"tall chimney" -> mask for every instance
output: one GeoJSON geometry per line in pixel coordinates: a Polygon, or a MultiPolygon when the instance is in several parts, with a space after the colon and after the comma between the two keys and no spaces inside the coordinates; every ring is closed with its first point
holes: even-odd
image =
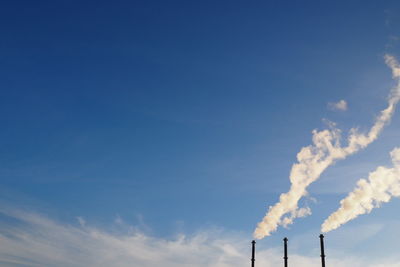
{"type": "Polygon", "coordinates": [[[283,240],[284,242],[284,267],[288,267],[288,263],[287,248],[287,244],[288,238],[285,237],[283,240]]]}
{"type": "Polygon", "coordinates": [[[324,237],[321,233],[319,237],[320,239],[321,255],[321,259],[322,267],[325,267],[325,260],[324,245],[324,237]]]}
{"type": "Polygon", "coordinates": [[[254,240],[250,243],[252,243],[252,256],[251,263],[251,267],[254,267],[255,265],[255,247],[256,241],[254,240]]]}

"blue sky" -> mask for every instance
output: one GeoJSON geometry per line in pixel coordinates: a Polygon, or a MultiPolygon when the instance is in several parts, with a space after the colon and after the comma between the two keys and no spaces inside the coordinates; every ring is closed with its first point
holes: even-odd
{"type": "MultiPolygon", "coordinates": [[[[0,187],[4,216],[0,218],[1,224],[7,225],[14,213],[8,211],[22,209],[50,219],[54,224],[80,228],[77,217],[84,219],[85,223],[110,235],[121,222],[154,239],[150,244],[172,239],[181,234],[190,236],[219,229],[217,236],[227,242],[250,242],[255,227],[265,214],[267,207],[276,203],[280,194],[289,188],[289,172],[301,148],[311,144],[311,130],[328,128],[324,120],[334,121],[345,134],[352,126],[366,132],[384,107],[394,81],[384,59],[385,54],[399,55],[400,4],[395,1],[118,1],[5,1],[0,11],[0,125],[0,187]],[[346,111],[331,110],[328,105],[343,99],[349,104],[346,111]]],[[[365,149],[328,168],[308,190],[314,200],[304,200],[313,210],[312,216],[297,220],[289,229],[281,228],[271,236],[258,242],[260,247],[279,251],[282,237],[287,236],[293,241],[292,249],[304,257],[320,255],[314,250],[319,241],[302,243],[300,238],[311,239],[318,236],[321,223],[339,206],[339,201],[354,188],[356,182],[380,165],[391,166],[389,152],[399,144],[399,114],[394,114],[391,124],[387,126],[377,140],[365,149]]],[[[392,257],[396,252],[373,246],[382,240],[393,243],[397,240],[387,229],[395,230],[400,222],[397,210],[400,201],[395,199],[369,215],[358,218],[329,235],[335,255],[352,252],[367,255],[373,250],[377,256],[392,257]],[[360,242],[351,243],[348,233],[360,230],[360,242]]],[[[162,259],[172,266],[182,266],[175,262],[162,259]]],[[[60,263],[52,262],[52,266],[65,266],[60,263]]],[[[100,265],[86,262],[81,266],[100,265]]],[[[215,266],[208,262],[198,266],[215,266]]]]}

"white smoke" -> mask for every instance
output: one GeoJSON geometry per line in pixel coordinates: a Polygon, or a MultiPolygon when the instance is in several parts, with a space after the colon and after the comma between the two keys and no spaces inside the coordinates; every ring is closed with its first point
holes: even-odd
{"type": "Polygon", "coordinates": [[[298,209],[294,212],[291,213],[290,217],[286,217],[283,219],[281,224],[286,228],[288,227],[288,225],[292,224],[293,220],[296,218],[300,218],[308,216],[312,214],[311,209],[308,207],[304,207],[299,209],[298,209]]]}
{"type": "Polygon", "coordinates": [[[400,195],[400,148],[396,148],[391,152],[391,156],[393,164],[393,168],[388,168],[380,166],[374,172],[370,173],[368,180],[361,179],[357,182],[357,186],[347,197],[340,201],[341,207],[329,216],[322,225],[322,232],[328,232],[337,228],[349,221],[354,219],[362,214],[369,213],[375,208],[379,208],[381,203],[389,202],[393,196],[398,198],[400,195]]]}
{"type": "MultiPolygon", "coordinates": [[[[367,133],[359,133],[356,128],[352,128],[349,133],[347,140],[347,146],[342,146],[340,142],[341,138],[341,131],[332,125],[332,129],[319,131],[313,130],[313,144],[307,147],[303,147],[297,155],[298,162],[293,165],[291,170],[290,177],[291,186],[289,191],[280,195],[280,201],[273,206],[270,206],[268,211],[264,218],[257,226],[254,233],[255,238],[260,239],[270,235],[280,225],[286,226],[292,223],[294,219],[298,217],[298,203],[301,198],[307,195],[306,189],[310,184],[318,179],[324,170],[338,160],[346,158],[349,155],[353,154],[367,146],[376,139],[384,127],[390,120],[394,112],[396,105],[400,99],[400,84],[398,80],[397,85],[392,89],[389,96],[387,108],[381,111],[374,124],[367,133]]],[[[389,55],[385,55],[385,62],[391,68],[393,78],[399,80],[400,76],[400,66],[394,57],[389,55]]]]}

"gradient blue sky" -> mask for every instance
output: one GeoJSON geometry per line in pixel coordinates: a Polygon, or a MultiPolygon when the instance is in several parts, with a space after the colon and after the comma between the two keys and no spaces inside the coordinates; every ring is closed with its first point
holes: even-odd
{"type": "MultiPolygon", "coordinates": [[[[311,143],[311,130],[326,128],[323,118],[334,121],[345,131],[352,127],[368,129],[381,109],[393,84],[390,70],[384,63],[383,54],[399,55],[400,3],[396,1],[117,1],[4,1],[0,9],[0,187],[4,206],[23,207],[45,214],[62,224],[77,224],[77,216],[102,229],[112,228],[117,217],[150,236],[168,239],[179,233],[189,234],[215,227],[242,235],[249,240],[256,224],[289,186],[289,172],[299,150],[311,143]],[[328,103],[346,99],[349,109],[344,112],[328,110],[328,103]]],[[[303,236],[315,238],[324,219],[339,206],[339,201],[353,188],[356,181],[380,165],[390,165],[389,151],[400,144],[400,113],[396,115],[377,141],[361,152],[329,168],[309,190],[316,203],[310,202],[314,215],[297,221],[288,229],[280,229],[271,237],[259,242],[264,247],[279,246],[283,235],[297,241],[303,236]]],[[[390,256],[390,249],[374,247],[381,240],[396,241],[396,237],[382,229],[400,223],[399,201],[395,200],[368,216],[363,216],[330,234],[340,250],[342,243],[351,243],[344,231],[350,227],[383,231],[361,245],[344,248],[364,254],[373,251],[380,255],[390,256]]],[[[300,254],[308,255],[317,244],[307,243],[296,248],[300,254]]]]}

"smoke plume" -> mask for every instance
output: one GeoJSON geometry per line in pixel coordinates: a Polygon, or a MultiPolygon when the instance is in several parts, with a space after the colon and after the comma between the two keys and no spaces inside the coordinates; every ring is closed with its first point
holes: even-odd
{"type": "Polygon", "coordinates": [[[396,148],[391,152],[391,156],[393,164],[393,168],[388,168],[380,166],[374,172],[370,173],[368,180],[361,179],[357,182],[357,186],[347,197],[340,201],[341,207],[329,216],[322,225],[322,232],[328,232],[337,228],[349,221],[354,219],[362,214],[369,213],[375,208],[379,208],[381,203],[389,202],[393,196],[398,198],[400,195],[400,148],[396,148]]]}
{"type": "MultiPolygon", "coordinates": [[[[306,216],[303,212],[299,213],[298,201],[307,194],[306,188],[313,182],[317,180],[325,169],[337,161],[357,152],[367,146],[376,139],[384,127],[390,120],[394,112],[396,105],[400,99],[400,84],[398,80],[397,85],[391,90],[388,101],[388,105],[386,109],[382,110],[370,130],[366,133],[359,133],[356,128],[352,128],[348,134],[347,145],[341,146],[341,131],[332,125],[331,129],[319,131],[313,130],[312,145],[302,148],[297,155],[298,162],[293,165],[291,170],[290,177],[291,186],[289,191],[280,195],[279,202],[269,208],[268,212],[263,219],[257,226],[253,235],[258,239],[268,236],[277,229],[278,225],[290,225],[296,217],[306,216]]],[[[391,68],[393,78],[399,80],[400,76],[400,66],[394,57],[389,55],[385,55],[385,62],[391,68]]]]}

